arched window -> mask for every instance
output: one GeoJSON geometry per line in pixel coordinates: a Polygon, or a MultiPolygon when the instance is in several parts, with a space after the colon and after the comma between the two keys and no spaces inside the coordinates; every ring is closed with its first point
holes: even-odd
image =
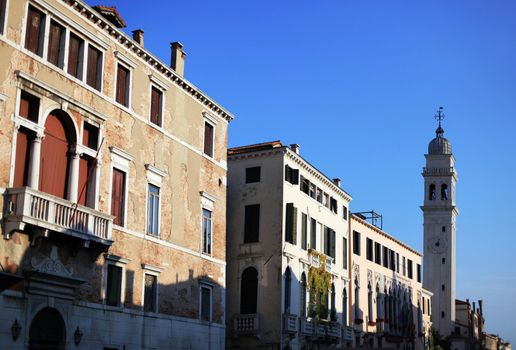
{"type": "Polygon", "coordinates": [[[343,325],[347,326],[348,324],[348,312],[347,308],[348,304],[347,291],[344,287],[343,292],[343,305],[342,310],[343,325]]]}
{"type": "Polygon", "coordinates": [[[418,329],[418,333],[421,334],[422,334],[422,315],[421,304],[419,300],[418,301],[418,307],[417,320],[418,326],[417,324],[418,329]]]}
{"type": "Polygon", "coordinates": [[[380,288],[378,284],[376,286],[376,315],[377,321],[383,319],[382,310],[382,300],[380,290],[380,288]]]}
{"type": "Polygon", "coordinates": [[[354,305],[354,316],[355,320],[359,320],[362,321],[362,319],[360,313],[360,307],[359,288],[359,284],[357,279],[355,279],[354,300],[355,304],[354,305]]]}
{"type": "Polygon", "coordinates": [[[252,267],[249,267],[244,270],[242,274],[241,287],[241,295],[240,314],[255,314],[257,311],[257,300],[258,278],[258,273],[256,269],[252,267]]]}
{"type": "Polygon", "coordinates": [[[448,192],[448,188],[447,184],[442,184],[441,187],[441,200],[448,200],[449,196],[448,192]]]}
{"type": "Polygon", "coordinates": [[[390,322],[389,307],[389,296],[385,287],[384,290],[384,320],[390,322]]]}
{"type": "Polygon", "coordinates": [[[302,317],[306,317],[306,295],[307,289],[306,291],[307,285],[306,278],[306,274],[303,272],[301,276],[300,291],[300,316],[302,317]]]}
{"type": "Polygon", "coordinates": [[[44,349],[56,349],[58,350],[65,349],[66,333],[65,325],[62,317],[59,312],[55,309],[47,307],[38,312],[31,323],[29,333],[29,350],[44,349]]]}
{"type": "Polygon", "coordinates": [[[435,200],[436,198],[436,188],[435,184],[430,184],[429,189],[429,200],[435,200]]]}
{"type": "Polygon", "coordinates": [[[287,267],[285,271],[285,284],[284,293],[285,291],[284,300],[284,313],[286,314],[290,314],[291,298],[291,271],[289,267],[287,267]]]}
{"type": "Polygon", "coordinates": [[[372,292],[372,288],[370,284],[368,284],[368,322],[374,321],[373,320],[373,307],[372,292]]]}
{"type": "Polygon", "coordinates": [[[330,317],[331,321],[336,321],[336,303],[335,296],[336,298],[335,287],[333,283],[332,282],[331,289],[331,306],[330,317]]]}

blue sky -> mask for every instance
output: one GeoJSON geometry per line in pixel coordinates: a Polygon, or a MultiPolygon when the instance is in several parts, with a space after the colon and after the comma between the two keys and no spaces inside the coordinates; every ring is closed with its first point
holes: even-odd
{"type": "Polygon", "coordinates": [[[352,211],[375,210],[383,214],[385,230],[421,251],[423,245],[422,214],[419,208],[423,199],[423,180],[421,174],[428,143],[435,135],[436,123],[433,116],[440,105],[445,108],[444,135],[451,140],[459,174],[457,201],[461,213],[457,225],[457,298],[474,300],[484,299],[487,330],[516,343],[516,328],[512,319],[516,312],[516,274],[511,263],[516,245],[516,230],[512,220],[516,212],[516,136],[516,2],[510,0],[362,1],[336,0],[314,1],[299,0],[227,1],[166,1],[106,0],[103,4],[116,6],[128,24],[127,32],[140,28],[145,30],[145,46],[167,63],[170,56],[169,42],[182,41],[187,55],[185,77],[237,116],[230,126],[229,145],[234,146],[279,139],[285,143],[299,143],[302,155],[330,177],[341,177],[344,188],[353,195],[352,211]]]}

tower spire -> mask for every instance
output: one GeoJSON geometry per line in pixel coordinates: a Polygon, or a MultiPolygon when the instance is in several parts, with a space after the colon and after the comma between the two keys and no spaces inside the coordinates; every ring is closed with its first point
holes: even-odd
{"type": "Polygon", "coordinates": [[[433,117],[437,120],[438,120],[438,127],[436,130],[436,136],[439,137],[443,135],[444,133],[444,131],[441,125],[442,120],[446,117],[445,116],[443,112],[443,107],[439,107],[437,114],[433,117]]]}

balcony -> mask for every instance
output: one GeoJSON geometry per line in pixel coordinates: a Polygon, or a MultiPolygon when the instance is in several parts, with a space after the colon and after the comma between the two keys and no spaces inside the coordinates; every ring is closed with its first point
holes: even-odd
{"type": "Polygon", "coordinates": [[[257,335],[259,328],[259,321],[258,314],[247,314],[245,315],[239,315],[235,316],[234,323],[234,330],[236,334],[242,334],[257,335]]]}
{"type": "Polygon", "coordinates": [[[285,333],[297,333],[298,329],[298,324],[297,319],[299,318],[295,315],[285,314],[283,316],[283,329],[285,333]]]}
{"type": "Polygon", "coordinates": [[[353,335],[354,331],[352,327],[347,326],[343,326],[342,329],[342,339],[345,341],[351,342],[353,338],[353,335]]]}
{"type": "Polygon", "coordinates": [[[84,247],[89,247],[90,242],[95,242],[106,248],[112,244],[111,236],[113,217],[98,211],[27,187],[22,188],[11,188],[7,189],[5,220],[5,238],[9,239],[13,231],[28,231],[33,245],[35,239],[42,236],[47,237],[53,232],[72,238],[79,239],[84,247]],[[32,230],[27,230],[28,226],[32,230]]]}
{"type": "Polygon", "coordinates": [[[310,336],[315,334],[315,321],[311,318],[302,318],[300,324],[300,330],[301,334],[305,335],[310,336]]]}

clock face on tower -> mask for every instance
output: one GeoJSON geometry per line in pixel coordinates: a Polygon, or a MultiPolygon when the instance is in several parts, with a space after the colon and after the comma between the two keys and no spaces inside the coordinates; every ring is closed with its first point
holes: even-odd
{"type": "Polygon", "coordinates": [[[430,237],[429,242],[428,240],[430,250],[435,253],[440,253],[445,252],[448,246],[448,241],[446,237],[440,235],[437,235],[430,237]]]}

